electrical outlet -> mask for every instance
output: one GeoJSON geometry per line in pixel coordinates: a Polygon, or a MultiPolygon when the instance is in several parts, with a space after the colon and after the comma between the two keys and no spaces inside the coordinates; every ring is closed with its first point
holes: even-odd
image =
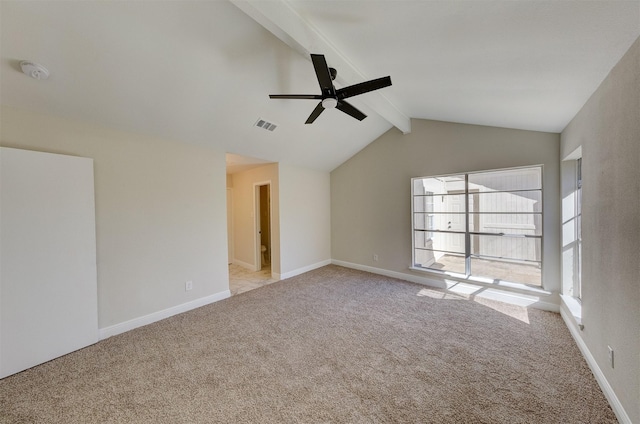
{"type": "Polygon", "coordinates": [[[189,280],[190,281],[186,281],[185,286],[185,291],[189,291],[192,290],[193,286],[193,281],[189,280]]]}
{"type": "Polygon", "coordinates": [[[612,347],[610,346],[608,346],[608,357],[611,368],[614,368],[614,351],[612,347]]]}
{"type": "Polygon", "coordinates": [[[373,261],[377,262],[379,258],[377,254],[373,254],[373,261]]]}

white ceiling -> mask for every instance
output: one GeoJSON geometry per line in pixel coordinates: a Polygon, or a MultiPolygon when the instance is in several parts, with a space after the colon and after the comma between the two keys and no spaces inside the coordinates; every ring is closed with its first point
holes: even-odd
{"type": "Polygon", "coordinates": [[[269,164],[270,162],[256,158],[240,155],[230,153],[226,153],[226,174],[232,174],[241,172],[255,168],[269,164]]]}
{"type": "Polygon", "coordinates": [[[263,2],[235,0],[235,4],[224,1],[70,2],[6,1],[1,1],[0,96],[2,104],[181,141],[208,145],[226,152],[322,170],[335,168],[394,125],[407,132],[398,122],[410,117],[555,132],[561,132],[640,33],[640,0],[630,1],[293,1],[263,2]],[[391,74],[393,86],[354,98],[352,103],[370,116],[361,123],[336,110],[327,110],[311,126],[303,123],[316,105],[314,101],[268,99],[268,94],[284,93],[309,94],[320,92],[307,51],[326,54],[329,65],[338,68],[337,87],[391,74]],[[47,81],[32,80],[19,72],[19,60],[33,60],[46,66],[52,74],[47,81]],[[279,125],[273,133],[253,126],[260,117],[279,125]],[[278,13],[283,7],[290,11],[289,16],[278,13]]]}

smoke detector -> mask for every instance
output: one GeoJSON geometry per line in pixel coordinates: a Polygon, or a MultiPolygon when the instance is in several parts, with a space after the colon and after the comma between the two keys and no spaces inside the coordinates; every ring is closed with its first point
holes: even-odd
{"type": "Polygon", "coordinates": [[[40,80],[46,80],[49,76],[49,71],[43,66],[39,64],[27,61],[21,61],[20,64],[23,73],[35,79],[40,80]]]}

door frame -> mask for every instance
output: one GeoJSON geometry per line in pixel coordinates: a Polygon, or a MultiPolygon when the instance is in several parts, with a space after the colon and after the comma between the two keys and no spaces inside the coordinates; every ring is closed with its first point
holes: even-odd
{"type": "MultiPolygon", "coordinates": [[[[253,200],[254,236],[254,271],[260,271],[262,268],[262,263],[261,240],[260,236],[261,232],[260,217],[260,186],[268,186],[269,202],[269,224],[271,228],[273,228],[272,221],[272,204],[271,199],[272,195],[271,180],[267,180],[265,181],[257,182],[253,183],[253,200]]],[[[271,247],[272,241],[272,236],[270,236],[269,245],[268,247],[270,255],[272,251],[271,247]]]]}
{"type": "Polygon", "coordinates": [[[233,196],[233,188],[227,186],[227,229],[228,259],[228,263],[230,264],[234,263],[235,259],[234,248],[235,250],[235,239],[234,241],[235,233],[234,223],[233,196]]]}

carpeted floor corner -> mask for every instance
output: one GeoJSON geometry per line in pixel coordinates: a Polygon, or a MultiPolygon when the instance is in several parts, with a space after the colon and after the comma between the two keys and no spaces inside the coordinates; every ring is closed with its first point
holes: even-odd
{"type": "Polygon", "coordinates": [[[255,290],[122,334],[0,381],[0,423],[456,423],[611,423],[618,422],[559,315],[485,300],[467,299],[420,285],[336,266],[329,266],[255,290]]]}

